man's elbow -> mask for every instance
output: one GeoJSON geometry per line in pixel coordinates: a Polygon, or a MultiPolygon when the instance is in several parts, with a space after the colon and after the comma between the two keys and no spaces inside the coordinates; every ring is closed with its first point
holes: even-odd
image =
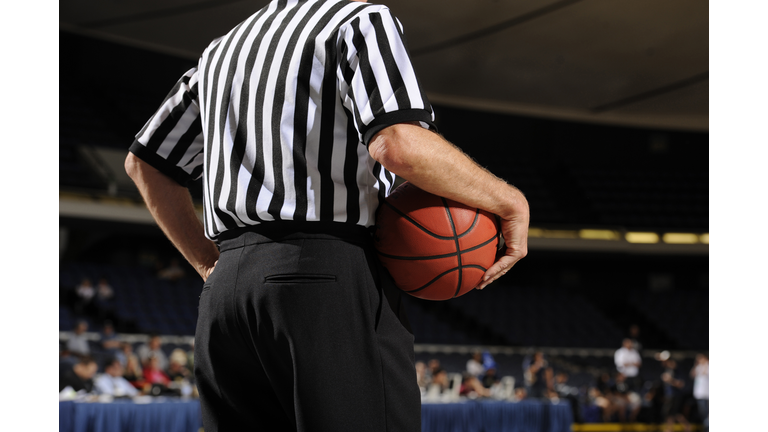
{"type": "Polygon", "coordinates": [[[147,175],[150,175],[155,169],[146,162],[131,152],[129,152],[125,159],[124,166],[127,175],[136,183],[147,180],[147,175]]]}
{"type": "Polygon", "coordinates": [[[124,166],[125,170],[129,177],[135,181],[138,176],[139,170],[139,165],[140,159],[136,157],[133,153],[129,152],[125,159],[124,166]]]}
{"type": "Polygon", "coordinates": [[[408,152],[409,146],[407,131],[402,129],[409,126],[397,124],[386,128],[375,135],[369,144],[369,152],[372,158],[378,162],[388,170],[396,174],[407,178],[408,172],[413,169],[413,161],[408,152]]]}

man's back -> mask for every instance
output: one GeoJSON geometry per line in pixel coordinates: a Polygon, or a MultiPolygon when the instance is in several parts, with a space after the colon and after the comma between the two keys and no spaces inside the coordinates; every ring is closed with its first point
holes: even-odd
{"type": "Polygon", "coordinates": [[[204,174],[205,225],[208,237],[213,239],[225,230],[277,220],[340,222],[372,226],[379,195],[387,195],[396,178],[370,156],[365,145],[377,131],[396,122],[413,121],[431,127],[434,113],[420,89],[402,40],[402,28],[385,6],[338,0],[306,0],[302,1],[274,1],[210,44],[201,57],[197,68],[186,73],[155,116],[138,136],[132,150],[141,156],[152,150],[154,159],[182,181],[204,174]]]}

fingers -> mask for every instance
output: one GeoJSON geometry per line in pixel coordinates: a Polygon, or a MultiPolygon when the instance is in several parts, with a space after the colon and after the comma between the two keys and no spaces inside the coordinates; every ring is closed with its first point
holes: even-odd
{"type": "Polygon", "coordinates": [[[527,223],[521,230],[518,226],[511,229],[507,224],[509,235],[505,236],[507,240],[507,247],[505,255],[501,257],[488,269],[483,277],[483,281],[476,288],[481,290],[505,274],[521,259],[527,255],[527,223]]]}
{"type": "Polygon", "coordinates": [[[208,268],[204,270],[204,271],[201,275],[205,283],[212,272],[213,272],[218,262],[218,260],[216,260],[211,267],[208,268]]]}
{"type": "Polygon", "coordinates": [[[502,257],[487,270],[483,278],[483,280],[477,287],[477,289],[481,290],[505,274],[521,259],[527,254],[527,246],[523,249],[516,249],[508,248],[506,255],[502,257]]]}

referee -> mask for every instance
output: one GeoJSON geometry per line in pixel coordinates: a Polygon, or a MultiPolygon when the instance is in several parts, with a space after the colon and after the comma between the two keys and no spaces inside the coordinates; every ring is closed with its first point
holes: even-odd
{"type": "Polygon", "coordinates": [[[185,73],[137,136],[126,159],[126,169],[138,187],[159,226],[205,281],[200,299],[195,348],[195,370],[206,432],[260,429],[296,431],[420,431],[420,395],[415,376],[413,342],[398,290],[376,258],[368,228],[374,224],[377,205],[391,191],[396,173],[426,191],[500,215],[507,253],[488,270],[480,289],[499,278],[527,253],[528,203],[519,191],[483,169],[434,131],[434,113],[416,77],[405,46],[402,25],[385,6],[345,0],[275,0],[209,45],[203,52],[196,67],[185,73]],[[186,184],[203,177],[204,223],[198,221],[186,184]]]}

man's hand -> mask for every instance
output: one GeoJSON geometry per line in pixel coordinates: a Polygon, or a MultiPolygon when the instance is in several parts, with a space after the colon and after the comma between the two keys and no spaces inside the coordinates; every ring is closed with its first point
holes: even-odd
{"type": "Polygon", "coordinates": [[[501,226],[502,235],[506,245],[506,251],[504,255],[486,271],[482,281],[476,288],[481,290],[505,274],[521,259],[527,255],[527,242],[529,222],[529,216],[527,202],[525,208],[521,210],[519,216],[509,220],[501,219],[501,226]]]}
{"type": "Polygon", "coordinates": [[[213,264],[212,266],[208,267],[203,267],[199,270],[198,270],[204,282],[206,282],[211,273],[213,272],[218,261],[217,259],[213,264]]]}

